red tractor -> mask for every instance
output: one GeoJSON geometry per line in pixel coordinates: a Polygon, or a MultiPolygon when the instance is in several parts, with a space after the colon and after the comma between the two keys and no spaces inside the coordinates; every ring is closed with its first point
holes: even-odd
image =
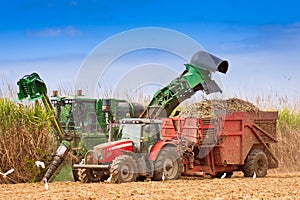
{"type": "Polygon", "coordinates": [[[126,119],[123,119],[120,128],[121,140],[102,144],[95,146],[93,150],[87,152],[83,163],[74,165],[74,168],[81,170],[81,182],[96,182],[105,180],[109,178],[114,183],[130,182],[150,178],[157,181],[166,179],[170,180],[179,179],[182,171],[181,162],[181,156],[177,150],[177,146],[172,142],[162,140],[161,129],[162,120],[130,118],[126,119]]]}

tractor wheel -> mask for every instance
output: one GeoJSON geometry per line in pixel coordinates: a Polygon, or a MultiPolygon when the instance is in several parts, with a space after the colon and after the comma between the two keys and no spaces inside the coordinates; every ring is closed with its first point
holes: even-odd
{"type": "Polygon", "coordinates": [[[138,174],[137,170],[137,166],[136,162],[131,156],[127,155],[120,155],[114,159],[111,165],[110,171],[111,175],[111,182],[116,183],[132,182],[137,180],[136,179],[138,174]]]}
{"type": "Polygon", "coordinates": [[[82,183],[86,183],[99,182],[101,181],[101,177],[99,175],[95,174],[93,174],[93,170],[89,169],[82,169],[80,170],[79,171],[79,179],[82,183]]]}
{"type": "MultiPolygon", "coordinates": [[[[73,178],[75,182],[80,181],[79,172],[80,174],[79,169],[72,169],[73,178]]],[[[84,163],[84,159],[82,157],[77,159],[81,160],[81,162],[79,164],[80,164],[84,163]]],[[[77,162],[76,163],[72,163],[72,166],[74,164],[78,164],[77,162]]]]}
{"type": "Polygon", "coordinates": [[[249,154],[246,159],[244,165],[242,166],[242,170],[244,174],[245,177],[251,177],[254,175],[254,171],[257,177],[262,177],[266,176],[268,167],[268,162],[266,154],[260,149],[253,149],[249,154]]]}
{"type": "Polygon", "coordinates": [[[179,179],[182,169],[180,156],[178,152],[177,152],[175,148],[167,147],[166,147],[162,149],[154,163],[154,173],[153,180],[158,181],[163,180],[163,176],[165,180],[174,180],[179,179]]]}
{"type": "Polygon", "coordinates": [[[72,170],[73,178],[75,182],[80,181],[79,176],[79,171],[78,173],[79,170],[74,169],[72,170]]]}
{"type": "MultiPolygon", "coordinates": [[[[95,174],[93,174],[93,170],[91,169],[79,169],[78,172],[78,179],[83,183],[100,182],[101,178],[99,175],[95,174]]],[[[84,164],[85,162],[83,158],[81,162],[80,163],[80,164],[84,164]]]]}

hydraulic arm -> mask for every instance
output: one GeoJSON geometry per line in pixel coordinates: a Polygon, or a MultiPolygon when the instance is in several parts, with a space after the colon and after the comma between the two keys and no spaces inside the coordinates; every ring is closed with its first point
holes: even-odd
{"type": "Polygon", "coordinates": [[[208,53],[203,51],[199,51],[193,56],[191,60],[191,64],[185,64],[186,70],[177,78],[173,80],[170,84],[156,92],[147,107],[141,115],[140,118],[158,118],[169,117],[172,112],[180,103],[194,95],[197,91],[201,90],[208,94],[218,92],[222,92],[221,88],[217,84],[211,77],[211,72],[218,71],[225,74],[228,69],[228,62],[219,58],[208,53]]]}

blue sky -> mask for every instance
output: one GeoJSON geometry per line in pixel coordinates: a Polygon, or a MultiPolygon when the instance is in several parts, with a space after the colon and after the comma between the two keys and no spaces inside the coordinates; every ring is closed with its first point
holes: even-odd
{"type": "MultiPolygon", "coordinates": [[[[277,1],[239,1],[235,0],[227,1],[198,1],[118,0],[105,1],[95,0],[47,0],[43,1],[33,0],[13,1],[1,2],[0,13],[0,75],[10,82],[14,83],[25,74],[37,71],[52,89],[62,86],[71,88],[79,68],[86,56],[100,43],[114,34],[134,28],[145,27],[162,27],[178,31],[194,39],[210,52],[228,60],[230,64],[230,69],[227,75],[222,77],[227,96],[238,96],[253,98],[259,95],[271,96],[287,96],[292,99],[299,97],[300,53],[300,25],[299,2],[295,0],[277,1]]],[[[177,65],[177,70],[181,71],[182,61],[164,53],[145,52],[138,52],[124,60],[124,65],[130,65],[130,59],[134,59],[157,62],[162,62],[177,65]]],[[[120,60],[117,64],[123,64],[120,60]]]]}

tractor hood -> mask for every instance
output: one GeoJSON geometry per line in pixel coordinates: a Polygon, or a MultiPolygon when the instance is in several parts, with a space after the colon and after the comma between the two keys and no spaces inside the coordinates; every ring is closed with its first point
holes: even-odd
{"type": "Polygon", "coordinates": [[[105,143],[101,144],[98,145],[94,147],[94,151],[96,151],[102,149],[113,150],[121,148],[123,149],[127,147],[132,147],[132,140],[128,139],[124,140],[122,140],[110,142],[105,143]]]}
{"type": "Polygon", "coordinates": [[[116,157],[119,155],[121,155],[123,151],[128,151],[133,152],[133,144],[132,140],[126,139],[127,140],[122,140],[111,142],[106,143],[98,145],[94,147],[94,152],[97,154],[99,163],[106,163],[110,162],[116,157]]]}

